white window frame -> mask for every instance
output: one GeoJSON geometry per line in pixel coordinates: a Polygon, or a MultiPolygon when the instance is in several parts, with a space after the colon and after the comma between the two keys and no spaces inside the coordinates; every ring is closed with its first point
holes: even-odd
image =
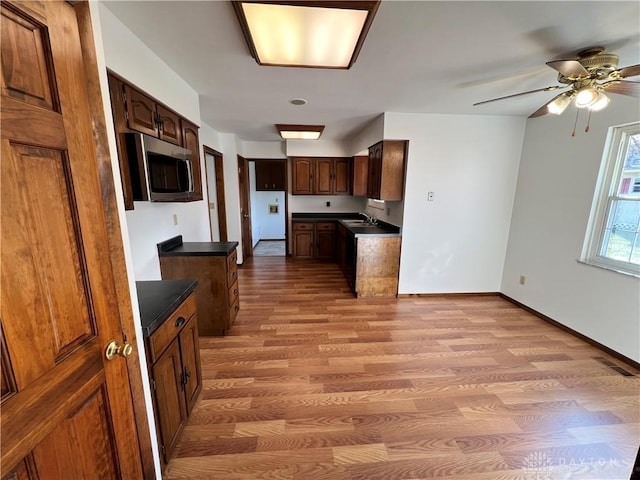
{"type": "Polygon", "coordinates": [[[640,134],[640,122],[632,123],[609,128],[593,202],[584,246],[581,258],[581,262],[637,277],[640,277],[640,265],[605,257],[600,254],[606,233],[606,226],[612,202],[616,200],[627,200],[640,201],[638,196],[616,195],[624,165],[624,157],[628,140],[631,135],[640,134]]]}

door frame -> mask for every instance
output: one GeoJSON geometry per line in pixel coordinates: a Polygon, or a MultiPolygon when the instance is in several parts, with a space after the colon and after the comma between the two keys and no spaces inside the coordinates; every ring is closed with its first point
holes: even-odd
{"type": "MultiPolygon", "coordinates": [[[[112,159],[107,132],[107,119],[104,108],[103,92],[109,92],[106,71],[101,75],[95,47],[90,6],[90,2],[74,2],[72,5],[76,13],[80,35],[80,41],[87,84],[89,107],[91,113],[96,160],[98,169],[100,187],[102,191],[102,202],[107,228],[108,256],[114,272],[113,280],[115,285],[116,299],[119,311],[121,328],[129,343],[138,346],[144,344],[137,339],[127,269],[123,240],[112,165],[112,159]],[[101,86],[101,76],[107,87],[105,91],[101,86]]],[[[136,349],[126,360],[140,453],[144,480],[156,479],[156,466],[149,424],[150,416],[143,387],[142,368],[139,356],[145,353],[136,349]]]]}
{"type": "MultiPolygon", "coordinates": [[[[203,144],[205,171],[205,176],[207,187],[207,204],[209,207],[211,200],[211,193],[208,188],[209,182],[209,176],[213,174],[215,179],[216,189],[216,197],[219,237],[221,242],[226,242],[228,239],[228,233],[226,217],[226,208],[225,191],[223,161],[223,154],[203,144]],[[214,157],[214,171],[213,173],[208,169],[207,155],[214,157]]],[[[212,226],[211,223],[210,211],[209,216],[210,231],[212,226]]]]}
{"type": "MultiPolygon", "coordinates": [[[[285,237],[285,257],[290,256],[289,247],[289,216],[288,209],[289,177],[288,158],[248,158],[246,162],[253,162],[255,163],[266,160],[273,161],[280,161],[284,163],[285,180],[284,185],[284,209],[285,237]]],[[[249,181],[248,196],[249,194],[249,204],[250,202],[251,190],[249,181]]]]}
{"type": "Polygon", "coordinates": [[[248,160],[240,155],[237,155],[238,167],[239,189],[240,211],[240,221],[242,248],[243,263],[253,255],[251,220],[250,187],[249,174],[249,169],[248,160]]]}

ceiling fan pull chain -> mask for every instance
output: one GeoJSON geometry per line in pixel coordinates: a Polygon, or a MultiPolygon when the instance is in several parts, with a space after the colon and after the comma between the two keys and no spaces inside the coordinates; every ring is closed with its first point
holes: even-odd
{"type": "Polygon", "coordinates": [[[574,137],[575,137],[576,133],[576,129],[579,113],[580,109],[576,109],[576,119],[575,117],[574,127],[571,136],[574,137]]]}
{"type": "Polygon", "coordinates": [[[589,110],[588,120],[586,125],[585,132],[586,133],[588,133],[590,129],[590,121],[592,112],[593,111],[589,110]]]}

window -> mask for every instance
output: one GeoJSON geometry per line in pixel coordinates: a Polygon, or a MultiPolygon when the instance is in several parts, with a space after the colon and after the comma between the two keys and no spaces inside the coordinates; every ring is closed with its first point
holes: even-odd
{"type": "Polygon", "coordinates": [[[604,155],[593,206],[583,259],[587,263],[634,275],[640,277],[640,122],[610,128],[605,148],[604,155]]]}

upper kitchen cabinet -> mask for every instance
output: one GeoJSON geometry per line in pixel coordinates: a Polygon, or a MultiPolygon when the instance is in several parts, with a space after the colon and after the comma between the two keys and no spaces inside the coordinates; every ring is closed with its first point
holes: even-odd
{"type": "Polygon", "coordinates": [[[369,148],[367,182],[367,197],[373,199],[389,201],[398,201],[402,200],[404,191],[404,180],[406,157],[408,144],[408,140],[385,140],[375,144],[369,148]]]}
{"type": "Polygon", "coordinates": [[[180,125],[180,116],[167,108],[159,104],[152,98],[129,85],[124,84],[125,112],[125,117],[129,128],[161,139],[177,145],[182,145],[182,137],[180,125]]]}
{"type": "Polygon", "coordinates": [[[292,157],[292,193],[299,195],[349,195],[351,192],[351,158],[324,158],[292,157]]]}
{"type": "Polygon", "coordinates": [[[190,200],[202,200],[203,198],[201,180],[201,166],[199,151],[199,141],[198,126],[183,118],[180,121],[180,136],[182,140],[182,147],[189,149],[192,153],[192,160],[194,191],[191,195],[190,200]]]}
{"type": "Polygon", "coordinates": [[[193,191],[183,197],[170,200],[182,202],[202,200],[199,133],[197,125],[182,117],[152,97],[109,71],[108,77],[111,102],[116,138],[117,150],[124,196],[125,209],[130,210],[134,208],[134,201],[148,200],[144,194],[146,186],[146,172],[129,160],[126,139],[126,133],[139,132],[188,149],[192,155],[193,191]]]}
{"type": "Polygon", "coordinates": [[[275,159],[273,160],[255,160],[256,188],[257,191],[286,191],[286,160],[282,159],[275,159]]]}
{"type": "Polygon", "coordinates": [[[313,180],[314,178],[314,165],[315,167],[314,159],[303,157],[294,157],[291,159],[292,163],[292,194],[297,195],[309,195],[314,194],[313,180]]]}
{"type": "Polygon", "coordinates": [[[367,196],[368,172],[368,156],[364,155],[354,156],[352,162],[352,196],[367,196]]]}

